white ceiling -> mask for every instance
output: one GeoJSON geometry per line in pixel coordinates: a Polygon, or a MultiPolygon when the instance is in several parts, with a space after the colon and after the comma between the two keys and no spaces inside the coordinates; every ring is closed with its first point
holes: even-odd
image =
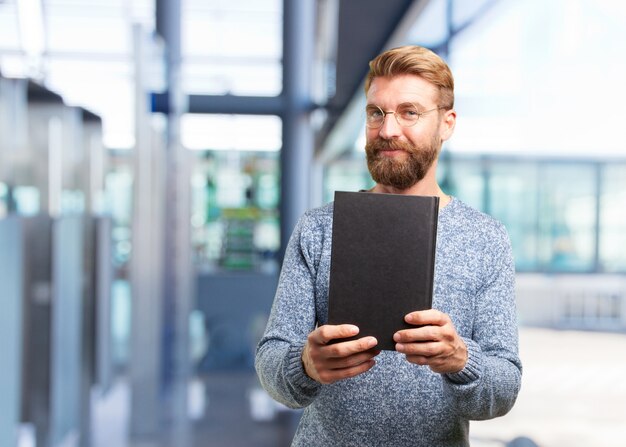
{"type": "MultiPolygon", "coordinates": [[[[519,153],[621,155],[626,152],[618,135],[626,116],[622,106],[626,101],[626,89],[622,85],[626,75],[626,3],[615,0],[501,0],[452,43],[449,61],[455,74],[459,117],[456,134],[448,145],[453,150],[463,152],[500,152],[519,153]]],[[[42,4],[45,47],[40,57],[25,54],[18,13],[18,0],[3,0],[0,4],[0,69],[4,76],[30,76],[41,79],[50,89],[62,95],[68,104],[83,106],[103,117],[105,144],[110,148],[124,148],[133,146],[133,81],[132,24],[140,22],[148,33],[155,28],[155,0],[19,0],[42,4]]],[[[281,90],[282,0],[182,0],[183,89],[188,93],[262,95],[277,95],[281,90]]],[[[444,20],[446,0],[432,0],[407,37],[407,42],[436,45],[445,34],[444,20]]],[[[455,0],[454,24],[461,24],[490,0],[455,0]]],[[[191,126],[199,136],[205,117],[198,117],[191,126]]],[[[278,126],[260,126],[273,128],[264,141],[275,141],[278,126]]]]}
{"type": "MultiPolygon", "coordinates": [[[[50,89],[62,95],[66,103],[84,107],[103,117],[105,145],[114,148],[128,148],[134,145],[132,25],[140,23],[149,34],[155,29],[155,0],[29,0],[42,6],[44,46],[43,53],[35,56],[27,54],[24,47],[25,39],[21,34],[19,15],[20,0],[4,0],[0,5],[0,71],[6,77],[31,77],[41,81],[50,89]]],[[[281,86],[281,38],[282,0],[182,0],[183,88],[187,93],[265,95],[279,94],[281,86]]]]}

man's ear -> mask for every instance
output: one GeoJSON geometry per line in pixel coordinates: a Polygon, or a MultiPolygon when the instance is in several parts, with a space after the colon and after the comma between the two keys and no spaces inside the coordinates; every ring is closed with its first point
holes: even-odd
{"type": "Polygon", "coordinates": [[[440,125],[440,136],[442,141],[448,140],[452,135],[454,131],[456,123],[456,113],[454,109],[450,109],[445,111],[443,118],[440,125]]]}

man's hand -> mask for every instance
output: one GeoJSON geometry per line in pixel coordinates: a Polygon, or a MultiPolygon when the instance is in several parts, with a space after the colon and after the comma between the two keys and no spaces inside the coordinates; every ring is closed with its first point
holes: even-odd
{"type": "Polygon", "coordinates": [[[412,312],[404,317],[406,322],[420,327],[402,330],[394,334],[394,339],[397,351],[405,354],[408,361],[420,365],[427,365],[436,373],[455,373],[460,371],[464,368],[467,361],[467,347],[456,331],[448,314],[432,309],[430,310],[412,312]]]}
{"type": "Polygon", "coordinates": [[[377,343],[375,337],[365,337],[355,340],[328,344],[331,340],[349,337],[358,334],[359,330],[355,325],[325,325],[319,327],[309,334],[308,338],[303,350],[302,359],[306,373],[313,379],[324,384],[328,384],[361,374],[372,368],[375,363],[374,358],[380,351],[374,349],[377,343]]]}

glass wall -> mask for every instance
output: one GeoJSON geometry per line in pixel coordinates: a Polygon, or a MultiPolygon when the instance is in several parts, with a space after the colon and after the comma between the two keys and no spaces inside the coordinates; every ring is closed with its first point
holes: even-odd
{"type": "Polygon", "coordinates": [[[606,164],[602,169],[600,202],[599,241],[599,247],[601,255],[600,262],[601,269],[607,272],[626,272],[626,256],[624,255],[626,243],[626,164],[606,164]]]}
{"type": "Polygon", "coordinates": [[[538,185],[539,169],[537,164],[526,161],[516,162],[492,161],[485,177],[489,178],[488,202],[489,210],[484,205],[479,208],[496,215],[508,228],[510,235],[516,246],[516,265],[518,270],[531,270],[540,268],[537,261],[539,247],[538,224],[538,210],[539,196],[538,185]]]}
{"type": "Polygon", "coordinates": [[[540,172],[538,214],[538,242],[537,261],[539,270],[581,272],[598,270],[595,254],[595,241],[597,219],[596,210],[597,199],[596,182],[596,164],[564,164],[546,163],[539,166],[540,172]]]}
{"type": "MultiPolygon", "coordinates": [[[[587,160],[562,160],[461,155],[444,152],[439,165],[439,182],[444,191],[457,197],[472,206],[493,216],[506,226],[512,241],[517,272],[581,273],[626,272],[626,208],[620,205],[626,202],[626,161],[614,162],[587,160]]],[[[357,190],[372,187],[364,158],[354,156],[334,164],[326,170],[324,192],[325,202],[331,201],[335,190],[357,190]]]]}
{"type": "MultiPolygon", "coordinates": [[[[493,156],[473,160],[465,158],[461,164],[481,165],[484,188],[483,203],[475,203],[476,188],[467,195],[463,187],[465,182],[462,173],[453,173],[454,184],[461,187],[452,188],[453,193],[463,200],[492,215],[505,224],[511,237],[518,271],[525,272],[605,272],[605,259],[612,259],[615,266],[617,259],[626,259],[625,255],[611,252],[609,248],[620,241],[604,231],[604,227],[626,229],[623,220],[607,213],[599,214],[598,209],[603,189],[598,182],[606,163],[593,161],[557,161],[537,159],[510,159],[493,156]],[[611,241],[599,246],[598,240],[607,240],[611,241]]],[[[618,184],[626,188],[626,178],[622,177],[618,184]]],[[[453,158],[450,164],[453,170],[457,164],[453,158]]],[[[470,178],[470,184],[477,181],[470,178]]]]}

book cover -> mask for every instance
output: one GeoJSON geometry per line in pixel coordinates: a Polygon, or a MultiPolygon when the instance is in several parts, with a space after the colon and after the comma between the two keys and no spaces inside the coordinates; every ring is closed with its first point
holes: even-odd
{"type": "Polygon", "coordinates": [[[404,316],[413,311],[429,309],[432,305],[432,299],[439,198],[428,196],[415,196],[361,192],[338,192],[335,195],[333,216],[331,266],[329,292],[329,324],[353,324],[361,328],[356,338],[371,335],[378,339],[378,349],[395,350],[393,334],[399,330],[412,327],[404,322],[404,316]]]}

